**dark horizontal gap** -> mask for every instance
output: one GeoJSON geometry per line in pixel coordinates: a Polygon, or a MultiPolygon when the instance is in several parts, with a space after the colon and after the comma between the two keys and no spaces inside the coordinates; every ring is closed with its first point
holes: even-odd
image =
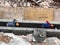
{"type": "MultiPolygon", "coordinates": [[[[33,28],[42,28],[42,24],[44,23],[29,23],[19,22],[19,26],[14,25],[16,26],[14,27],[22,27],[33,28]]],[[[50,28],[53,29],[55,28],[60,29],[60,24],[54,24],[54,27],[52,28],[51,26],[50,28]]],[[[4,26],[7,27],[7,22],[0,22],[0,26],[4,26]]],[[[46,29],[50,29],[48,28],[46,28],[46,29]]]]}

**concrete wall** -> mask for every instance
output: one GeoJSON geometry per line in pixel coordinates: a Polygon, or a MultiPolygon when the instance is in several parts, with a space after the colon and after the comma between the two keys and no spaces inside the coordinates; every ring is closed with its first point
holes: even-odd
{"type": "Polygon", "coordinates": [[[22,7],[20,8],[10,8],[0,7],[0,18],[3,19],[13,19],[22,20],[23,19],[24,11],[22,7]]]}
{"type": "Polygon", "coordinates": [[[24,20],[34,20],[39,21],[43,21],[47,20],[52,21],[54,16],[54,9],[52,8],[42,8],[36,7],[38,8],[32,8],[26,7],[24,13],[25,11],[24,15],[25,13],[24,18],[24,20]]]}
{"type": "Polygon", "coordinates": [[[60,21],[60,9],[55,9],[54,12],[54,21],[60,21]]]}
{"type": "Polygon", "coordinates": [[[3,19],[11,19],[24,20],[32,20],[39,21],[43,21],[47,20],[52,21],[54,16],[54,9],[52,8],[38,8],[40,7],[35,8],[25,7],[13,8],[0,7],[0,18],[3,19]]]}

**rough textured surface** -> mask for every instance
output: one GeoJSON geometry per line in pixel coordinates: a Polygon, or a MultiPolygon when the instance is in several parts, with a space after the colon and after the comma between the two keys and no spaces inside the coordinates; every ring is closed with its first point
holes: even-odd
{"type": "Polygon", "coordinates": [[[60,21],[60,9],[55,9],[54,14],[54,21],[60,21]]]}
{"type": "Polygon", "coordinates": [[[30,45],[32,44],[28,41],[26,40],[28,39],[24,39],[22,36],[18,36],[12,33],[5,33],[2,35],[0,35],[0,45],[30,45]],[[10,40],[10,38],[11,38],[11,39],[10,40]]]}
{"type": "Polygon", "coordinates": [[[0,19],[11,19],[24,20],[37,20],[35,21],[40,20],[38,21],[43,20],[41,21],[47,20],[47,19],[51,21],[52,20],[56,21],[60,21],[60,9],[52,9],[48,8],[50,9],[40,8],[31,8],[27,7],[24,9],[23,7],[15,8],[10,8],[4,7],[0,7],[0,19]],[[48,12],[48,13],[47,14],[47,12],[48,12]]]}
{"type": "Polygon", "coordinates": [[[46,39],[47,45],[60,45],[60,39],[59,39],[56,37],[51,37],[46,39]]]}
{"type": "Polygon", "coordinates": [[[26,7],[22,8],[24,7],[16,8],[12,8],[0,7],[0,13],[1,11],[0,16],[1,14],[0,18],[9,19],[14,19],[14,18],[18,20],[29,20],[42,21],[48,20],[51,21],[53,20],[53,9],[51,8],[47,9],[41,8],[32,8],[28,7],[24,8],[26,7]],[[48,13],[47,14],[47,12],[48,12],[48,13]]]}
{"type": "Polygon", "coordinates": [[[13,19],[22,20],[23,18],[24,13],[22,12],[24,12],[22,7],[20,8],[10,8],[4,7],[0,7],[0,13],[1,11],[0,16],[1,14],[0,18],[5,19],[13,19]]]}
{"type": "Polygon", "coordinates": [[[52,21],[53,19],[53,12],[54,12],[53,8],[47,8],[49,9],[45,8],[41,8],[37,7],[39,8],[34,8],[26,7],[24,13],[25,11],[24,20],[32,20],[39,21],[43,21],[47,20],[52,21]]]}

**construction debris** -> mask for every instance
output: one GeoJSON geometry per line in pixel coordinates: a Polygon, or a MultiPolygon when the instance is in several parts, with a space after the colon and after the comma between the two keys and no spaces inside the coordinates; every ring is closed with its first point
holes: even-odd
{"type": "Polygon", "coordinates": [[[24,38],[21,36],[17,36],[12,33],[2,33],[4,34],[0,35],[0,45],[31,45],[31,43],[26,39],[31,37],[27,36],[26,37],[28,38],[24,38]]]}
{"type": "Polygon", "coordinates": [[[47,45],[60,45],[60,39],[59,39],[56,37],[49,37],[51,38],[47,38],[45,41],[47,42],[47,45]]]}
{"type": "Polygon", "coordinates": [[[11,7],[16,8],[17,7],[21,7],[25,6],[26,8],[26,6],[31,7],[37,7],[48,8],[57,6],[58,8],[60,5],[60,3],[58,2],[56,2],[52,0],[0,0],[0,6],[7,7],[11,7]]]}

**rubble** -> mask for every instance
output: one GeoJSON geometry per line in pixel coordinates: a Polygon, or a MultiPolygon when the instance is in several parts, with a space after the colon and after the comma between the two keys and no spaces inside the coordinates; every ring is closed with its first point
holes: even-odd
{"type": "Polygon", "coordinates": [[[42,2],[41,1],[40,6],[43,8],[49,8],[50,6],[48,2],[46,1],[42,2]]]}
{"type": "MultiPolygon", "coordinates": [[[[25,39],[21,37],[23,36],[19,36],[12,34],[14,33],[3,33],[3,35],[0,35],[0,45],[31,45],[31,43],[30,42],[26,40],[26,37],[25,39]]],[[[28,37],[29,37],[29,36],[28,35],[28,37]]]]}
{"type": "Polygon", "coordinates": [[[37,7],[48,8],[52,7],[53,8],[59,7],[60,3],[56,2],[55,2],[52,0],[0,0],[0,6],[5,7],[10,7],[14,8],[19,7],[27,7],[25,6],[32,7],[37,7]]]}
{"type": "Polygon", "coordinates": [[[50,37],[46,39],[45,42],[47,42],[47,45],[60,45],[60,39],[59,39],[56,37],[50,37]]]}

